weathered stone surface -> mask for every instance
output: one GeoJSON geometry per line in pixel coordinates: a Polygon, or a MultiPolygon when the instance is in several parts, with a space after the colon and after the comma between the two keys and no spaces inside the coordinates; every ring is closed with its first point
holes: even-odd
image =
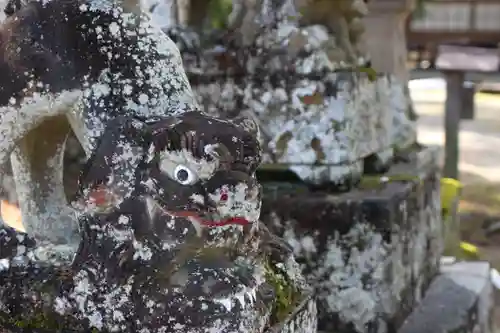
{"type": "Polygon", "coordinates": [[[0,167],[3,172],[10,157],[25,229],[37,239],[55,243],[77,243],[77,222],[67,204],[62,182],[62,164],[65,138],[71,127],[88,155],[94,148],[108,121],[120,116],[133,115],[143,118],[172,115],[198,109],[186,76],[178,50],[169,38],[143,13],[138,13],[125,6],[132,2],[88,0],[83,2],[39,1],[17,1],[10,20],[3,22],[2,31],[11,31],[3,46],[6,51],[3,64],[5,80],[0,100],[0,167]],[[10,54],[8,50],[22,50],[10,54]]]}
{"type": "Polygon", "coordinates": [[[417,142],[416,115],[413,108],[413,104],[409,95],[409,91],[407,85],[397,80],[394,76],[389,76],[390,83],[387,88],[389,104],[386,106],[390,111],[392,122],[389,128],[389,133],[390,148],[378,151],[366,158],[363,169],[364,173],[373,174],[385,173],[392,162],[394,157],[394,152],[398,153],[410,149],[417,142]]]}
{"type": "Polygon", "coordinates": [[[409,250],[413,252],[412,261],[416,272],[420,271],[424,273],[415,281],[416,287],[415,293],[417,302],[423,294],[437,268],[444,250],[444,222],[442,218],[440,195],[440,170],[438,164],[439,147],[432,147],[417,146],[406,152],[406,162],[401,162],[394,165],[384,176],[390,179],[401,179],[410,180],[416,182],[418,190],[424,197],[419,199],[419,212],[417,225],[423,226],[422,227],[414,240],[410,240],[416,243],[409,245],[409,250]],[[422,248],[413,244],[423,244],[424,241],[427,244],[424,253],[422,257],[422,248]]]}
{"type": "Polygon", "coordinates": [[[390,146],[388,134],[390,118],[388,112],[384,112],[384,103],[374,96],[383,94],[386,87],[384,82],[372,83],[366,79],[359,79],[351,73],[339,74],[332,73],[316,80],[308,79],[297,79],[293,74],[274,83],[271,79],[250,79],[239,85],[232,80],[208,85],[193,85],[193,89],[199,98],[199,102],[211,113],[232,114],[240,110],[254,114],[260,123],[262,144],[264,148],[264,163],[286,165],[304,180],[317,185],[327,183],[343,184],[350,175],[356,176],[362,174],[363,158],[390,146]],[[230,96],[234,104],[228,107],[223,101],[214,101],[214,96],[230,96]]]}
{"type": "Polygon", "coordinates": [[[361,188],[340,195],[312,192],[303,187],[299,190],[283,189],[276,192],[269,186],[264,196],[261,218],[268,227],[286,240],[290,244],[310,283],[317,288],[318,298],[320,329],[341,332],[385,332],[396,329],[421,298],[432,277],[436,274],[442,250],[442,237],[439,198],[439,178],[435,164],[429,156],[433,155],[431,150],[425,149],[413,157],[409,164],[396,166],[387,179],[374,177],[362,179],[361,188]]]}
{"type": "Polygon", "coordinates": [[[493,318],[493,289],[490,278],[490,265],[486,262],[461,262],[442,266],[440,275],[434,279],[421,303],[406,320],[398,333],[434,333],[438,332],[447,333],[491,333],[495,332],[493,318]]]}
{"type": "Polygon", "coordinates": [[[115,119],[107,129],[84,169],[75,206],[79,215],[81,242],[75,257],[50,244],[37,244],[26,235],[7,228],[0,230],[0,328],[50,329],[54,332],[171,332],[198,333],[214,331],[228,333],[261,333],[275,324],[284,329],[291,327],[305,333],[316,326],[315,306],[310,291],[287,245],[264,228],[259,228],[260,188],[253,175],[260,161],[260,151],[255,134],[256,125],[243,118],[219,120],[198,112],[188,112],[176,117],[158,118],[143,122],[133,117],[115,119]]]}

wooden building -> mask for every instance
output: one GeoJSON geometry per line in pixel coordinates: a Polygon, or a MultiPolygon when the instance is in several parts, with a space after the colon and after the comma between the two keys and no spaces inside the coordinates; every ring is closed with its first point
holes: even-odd
{"type": "Polygon", "coordinates": [[[500,41],[500,0],[425,0],[421,11],[414,12],[406,21],[406,36],[409,51],[417,51],[419,56],[418,61],[427,60],[431,66],[434,61],[438,44],[465,45],[492,48],[498,48],[500,41]]]}

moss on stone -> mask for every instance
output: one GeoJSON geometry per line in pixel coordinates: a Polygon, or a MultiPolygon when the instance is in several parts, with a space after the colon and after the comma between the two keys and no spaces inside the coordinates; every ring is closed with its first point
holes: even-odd
{"type": "Polygon", "coordinates": [[[397,155],[408,155],[412,153],[417,153],[422,151],[425,147],[417,142],[416,142],[404,147],[400,147],[398,144],[394,144],[392,148],[394,149],[394,154],[397,155]]]}
{"type": "Polygon", "coordinates": [[[385,182],[382,181],[380,176],[363,176],[361,180],[358,187],[361,190],[375,190],[383,188],[385,182]]]}
{"type": "Polygon", "coordinates": [[[25,314],[8,319],[2,318],[0,322],[0,326],[3,326],[2,323],[7,324],[6,326],[14,326],[18,328],[27,329],[42,329],[51,330],[57,332],[63,329],[63,323],[59,320],[53,316],[47,313],[42,310],[38,311],[35,310],[32,314],[25,314]]]}
{"type": "Polygon", "coordinates": [[[361,190],[378,190],[383,189],[386,184],[392,182],[396,181],[396,180],[383,176],[363,176],[359,184],[358,188],[361,190]]]}
{"type": "Polygon", "coordinates": [[[275,300],[272,308],[271,319],[271,326],[286,319],[300,302],[302,294],[298,289],[287,277],[285,273],[279,272],[279,269],[272,263],[268,261],[265,265],[265,270],[266,280],[273,288],[275,292],[275,300]]]}
{"type": "Polygon", "coordinates": [[[422,181],[418,175],[410,174],[397,174],[395,175],[391,175],[369,176],[363,176],[359,185],[359,188],[363,190],[375,190],[382,189],[386,183],[401,182],[413,182],[422,181]]]}

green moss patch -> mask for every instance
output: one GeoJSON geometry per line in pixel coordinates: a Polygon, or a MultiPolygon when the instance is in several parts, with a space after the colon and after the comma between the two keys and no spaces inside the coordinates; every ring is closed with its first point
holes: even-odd
{"type": "Polygon", "coordinates": [[[43,329],[49,331],[58,332],[62,330],[64,325],[62,321],[55,317],[40,310],[39,312],[35,312],[31,314],[23,314],[19,316],[13,317],[8,317],[0,316],[0,327],[14,327],[24,329],[43,329]]]}
{"type": "Polygon", "coordinates": [[[286,319],[294,310],[301,300],[302,294],[298,288],[290,281],[285,272],[283,272],[272,263],[268,261],[265,265],[265,271],[266,281],[273,287],[276,297],[272,307],[271,322],[271,326],[286,319]]]}
{"type": "Polygon", "coordinates": [[[361,180],[358,188],[362,190],[376,190],[383,189],[387,183],[398,182],[409,182],[419,180],[418,176],[407,174],[409,175],[398,175],[384,176],[386,175],[378,176],[364,176],[361,180]]]}

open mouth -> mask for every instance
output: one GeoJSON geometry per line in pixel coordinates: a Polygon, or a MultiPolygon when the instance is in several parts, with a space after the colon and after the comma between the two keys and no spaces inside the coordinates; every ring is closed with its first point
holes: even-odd
{"type": "Polygon", "coordinates": [[[210,227],[220,227],[230,225],[248,225],[252,222],[243,217],[236,216],[228,217],[222,217],[217,214],[213,214],[209,213],[193,211],[190,210],[176,211],[167,210],[161,203],[161,198],[160,200],[151,198],[150,196],[147,200],[148,206],[149,206],[150,216],[154,215],[154,211],[158,209],[165,214],[174,217],[184,218],[196,223],[201,226],[210,227]]]}
{"type": "Polygon", "coordinates": [[[201,217],[198,213],[189,211],[185,211],[173,212],[168,211],[167,213],[172,216],[179,217],[194,219],[195,220],[202,225],[209,227],[219,227],[229,225],[247,225],[251,222],[242,217],[232,217],[216,219],[208,219],[201,217]]]}

